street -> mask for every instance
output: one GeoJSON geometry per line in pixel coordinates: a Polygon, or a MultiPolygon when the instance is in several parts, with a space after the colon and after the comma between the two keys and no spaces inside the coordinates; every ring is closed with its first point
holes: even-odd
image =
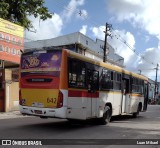
{"type": "MultiPolygon", "coordinates": [[[[130,116],[113,117],[112,122],[107,125],[99,125],[90,121],[80,124],[71,124],[67,120],[63,119],[41,119],[37,117],[18,118],[8,119],[0,119],[0,139],[56,139],[110,139],[138,139],[136,140],[145,139],[160,139],[160,106],[156,105],[149,105],[147,112],[141,112],[138,118],[133,118],[130,116]]],[[[156,145],[150,145],[151,148],[155,147],[159,147],[156,145]]],[[[108,145],[100,147],[109,147],[108,145]]],[[[147,147],[144,144],[143,147],[147,147]]],[[[111,146],[112,147],[113,143],[111,146]]]]}

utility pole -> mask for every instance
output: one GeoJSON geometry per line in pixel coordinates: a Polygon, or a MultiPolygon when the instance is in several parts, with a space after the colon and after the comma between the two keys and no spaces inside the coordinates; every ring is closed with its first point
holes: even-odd
{"type": "Polygon", "coordinates": [[[104,32],[105,34],[105,38],[104,47],[104,51],[103,62],[106,62],[106,55],[107,41],[107,36],[111,36],[110,35],[108,31],[110,31],[112,26],[111,24],[106,23],[106,28],[104,32]]]}
{"type": "Polygon", "coordinates": [[[156,100],[157,88],[158,88],[157,83],[157,76],[159,64],[156,65],[158,66],[154,69],[156,69],[156,73],[155,84],[154,97],[155,102],[156,100]]]}

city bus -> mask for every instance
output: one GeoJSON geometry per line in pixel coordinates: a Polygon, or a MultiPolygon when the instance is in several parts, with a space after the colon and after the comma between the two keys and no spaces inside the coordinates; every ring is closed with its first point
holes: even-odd
{"type": "Polygon", "coordinates": [[[85,120],[93,118],[98,119],[99,123],[104,124],[109,123],[112,116],[121,115],[126,115],[130,114],[136,118],[140,111],[146,111],[148,99],[148,78],[144,76],[131,72],[117,66],[111,64],[98,61],[66,49],[59,49],[53,47],[27,51],[21,54],[20,71],[20,80],[19,103],[20,112],[24,115],[29,115],[38,116],[42,118],[57,118],[68,119],[69,121],[78,120],[85,120]]]}

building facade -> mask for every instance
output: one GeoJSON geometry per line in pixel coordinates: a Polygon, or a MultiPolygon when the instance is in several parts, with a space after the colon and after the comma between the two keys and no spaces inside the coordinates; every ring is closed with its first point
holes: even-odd
{"type": "Polygon", "coordinates": [[[21,49],[23,52],[24,46],[24,28],[20,26],[0,18],[0,112],[7,112],[12,110],[16,110],[18,109],[19,101],[19,82],[18,77],[19,73],[20,53],[21,49]]]}
{"type": "MultiPolygon", "coordinates": [[[[30,49],[39,48],[56,46],[57,47],[67,48],[68,49],[84,55],[91,58],[102,61],[103,59],[103,53],[104,45],[104,41],[97,39],[95,41],[79,32],[76,32],[74,33],[50,39],[34,41],[30,42],[25,42],[25,49],[30,49]]],[[[115,64],[119,66],[124,67],[124,58],[117,54],[116,54],[114,49],[108,44],[107,45],[107,54],[106,52],[107,58],[106,56],[107,62],[114,64],[115,64]]]]}

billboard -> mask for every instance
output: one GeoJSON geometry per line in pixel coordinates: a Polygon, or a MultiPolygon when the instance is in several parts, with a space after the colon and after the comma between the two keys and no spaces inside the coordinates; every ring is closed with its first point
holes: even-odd
{"type": "Polygon", "coordinates": [[[20,63],[20,57],[21,49],[23,52],[24,46],[24,29],[23,27],[8,21],[1,18],[0,19],[0,60],[4,60],[6,64],[7,61],[12,62],[18,64],[20,63]]]}
{"type": "Polygon", "coordinates": [[[10,22],[6,20],[0,18],[0,32],[4,32],[8,34],[9,34],[23,38],[24,36],[24,28],[20,26],[10,22]]]}
{"type": "Polygon", "coordinates": [[[62,55],[61,51],[52,51],[54,52],[42,53],[33,53],[25,55],[22,55],[21,60],[21,68],[22,76],[30,74],[43,74],[55,76],[59,76],[60,70],[61,65],[62,55]]]}

